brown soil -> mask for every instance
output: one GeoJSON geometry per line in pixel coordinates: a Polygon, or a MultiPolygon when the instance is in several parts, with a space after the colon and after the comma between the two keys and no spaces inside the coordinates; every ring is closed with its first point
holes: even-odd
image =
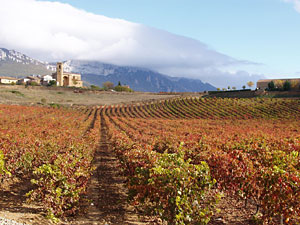
{"type": "Polygon", "coordinates": [[[224,196],[221,200],[218,205],[220,212],[213,216],[209,224],[210,225],[226,225],[224,224],[233,225],[238,225],[255,224],[253,219],[252,219],[254,214],[256,213],[256,205],[252,203],[248,203],[246,207],[245,206],[245,202],[240,200],[235,199],[229,196],[224,195],[224,196]]]}
{"type": "Polygon", "coordinates": [[[126,224],[130,225],[139,224],[149,224],[150,221],[145,219],[135,211],[133,207],[129,206],[127,202],[127,190],[124,185],[125,181],[125,177],[122,176],[119,161],[113,153],[110,147],[107,135],[107,127],[103,118],[101,115],[101,137],[99,150],[95,154],[93,165],[96,169],[91,179],[86,198],[90,200],[83,209],[83,215],[77,217],[70,221],[71,224],[126,224]]]}
{"type": "Polygon", "coordinates": [[[32,186],[29,178],[16,178],[11,181],[3,183],[1,184],[0,199],[0,217],[17,221],[17,222],[29,224],[50,224],[45,218],[41,205],[32,203],[31,204],[27,204],[25,194],[31,190],[32,190],[32,186]]]}

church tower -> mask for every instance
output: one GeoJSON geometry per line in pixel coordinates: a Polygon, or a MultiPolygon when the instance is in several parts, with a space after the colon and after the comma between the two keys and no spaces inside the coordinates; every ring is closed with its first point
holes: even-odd
{"type": "Polygon", "coordinates": [[[57,65],[56,72],[57,70],[56,74],[56,78],[58,83],[58,86],[63,86],[63,64],[62,62],[58,62],[57,65]]]}

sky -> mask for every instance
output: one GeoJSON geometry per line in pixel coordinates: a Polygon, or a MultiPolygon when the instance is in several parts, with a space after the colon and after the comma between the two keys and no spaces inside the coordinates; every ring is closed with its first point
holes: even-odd
{"type": "Polygon", "coordinates": [[[218,87],[237,86],[238,88],[250,80],[255,81],[261,78],[300,77],[300,0],[160,0],[70,0],[48,1],[26,0],[0,0],[0,47],[14,49],[41,60],[52,61],[74,59],[94,60],[121,65],[129,65],[149,68],[168,75],[196,78],[209,82],[218,87]]]}

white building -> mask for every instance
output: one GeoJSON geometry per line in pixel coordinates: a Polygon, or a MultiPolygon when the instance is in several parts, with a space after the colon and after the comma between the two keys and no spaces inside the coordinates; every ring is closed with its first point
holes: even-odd
{"type": "Polygon", "coordinates": [[[3,84],[16,84],[18,80],[17,78],[9,77],[0,77],[0,83],[3,84]]]}
{"type": "Polygon", "coordinates": [[[42,81],[41,81],[43,85],[48,85],[50,81],[57,81],[50,75],[45,75],[43,76],[42,77],[42,81]]]}

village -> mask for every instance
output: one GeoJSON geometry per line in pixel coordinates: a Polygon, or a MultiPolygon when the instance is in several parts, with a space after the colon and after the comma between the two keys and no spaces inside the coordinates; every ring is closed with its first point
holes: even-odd
{"type": "Polygon", "coordinates": [[[57,62],[56,72],[51,75],[34,75],[28,76],[24,78],[18,78],[10,77],[6,76],[0,77],[0,84],[9,84],[14,85],[12,84],[25,85],[31,85],[35,86],[37,85],[50,86],[54,86],[75,87],[83,87],[83,82],[81,79],[81,75],[76,73],[64,72],[63,66],[63,62],[57,62]]]}

